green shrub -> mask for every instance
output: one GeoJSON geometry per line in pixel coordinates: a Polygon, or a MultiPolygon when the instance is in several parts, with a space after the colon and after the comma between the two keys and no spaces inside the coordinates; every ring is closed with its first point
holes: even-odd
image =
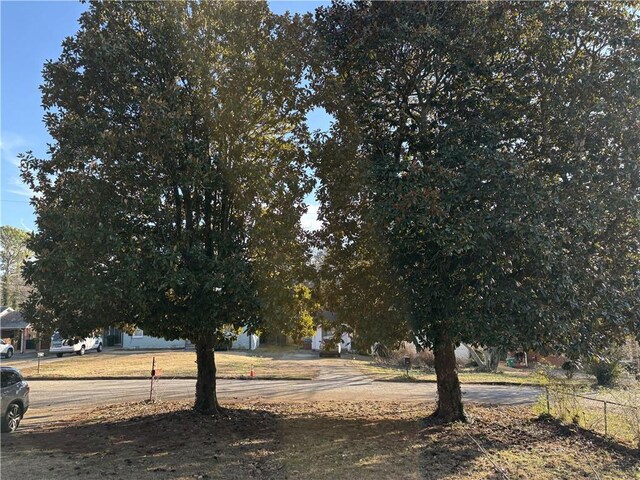
{"type": "Polygon", "coordinates": [[[603,360],[592,362],[590,368],[590,373],[594,375],[599,386],[612,387],[616,385],[623,373],[623,369],[620,363],[617,359],[603,360]]]}
{"type": "Polygon", "coordinates": [[[572,361],[568,361],[564,362],[561,367],[565,374],[568,379],[572,379],[574,375],[578,368],[578,364],[576,362],[572,361]]]}

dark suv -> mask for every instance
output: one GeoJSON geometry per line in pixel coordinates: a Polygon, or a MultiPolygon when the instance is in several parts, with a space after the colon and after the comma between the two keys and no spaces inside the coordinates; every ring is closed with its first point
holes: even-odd
{"type": "Polygon", "coordinates": [[[29,406],[29,386],[17,369],[4,366],[0,368],[0,388],[1,410],[2,414],[1,427],[1,432],[11,432],[15,431],[29,406]]]}

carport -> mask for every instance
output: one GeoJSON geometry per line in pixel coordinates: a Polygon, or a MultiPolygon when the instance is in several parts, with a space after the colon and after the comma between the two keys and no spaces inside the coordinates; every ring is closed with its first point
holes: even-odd
{"type": "Polygon", "coordinates": [[[26,348],[27,335],[31,333],[31,325],[27,323],[21,313],[10,308],[9,308],[0,313],[0,338],[6,341],[10,341],[14,348],[19,350],[23,354],[26,348]]]}

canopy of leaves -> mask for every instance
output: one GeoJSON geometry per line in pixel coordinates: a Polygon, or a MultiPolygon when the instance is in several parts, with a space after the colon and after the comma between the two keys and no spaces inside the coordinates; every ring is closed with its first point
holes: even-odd
{"type": "Polygon", "coordinates": [[[17,308],[27,298],[27,289],[21,275],[21,269],[23,264],[32,254],[27,247],[27,242],[29,238],[29,233],[21,229],[8,225],[0,226],[0,275],[2,279],[2,305],[17,308]]]}
{"type": "MultiPolygon", "coordinates": [[[[385,320],[387,290],[376,285],[397,285],[415,334],[427,347],[442,341],[560,350],[573,355],[593,351],[640,329],[640,227],[640,101],[640,17],[628,5],[604,3],[553,3],[337,2],[317,15],[318,48],[315,84],[322,105],[337,118],[329,138],[319,139],[318,174],[321,179],[329,252],[363,252],[349,269],[355,275],[363,261],[378,265],[370,292],[380,301],[379,318],[385,320]]],[[[349,282],[337,275],[337,289],[349,282]]]]}
{"type": "MultiPolygon", "coordinates": [[[[306,173],[304,92],[301,82],[305,58],[299,44],[306,19],[272,14],[265,3],[225,2],[94,2],[80,20],[80,31],[64,41],[61,57],[45,66],[43,92],[46,124],[54,141],[47,159],[23,157],[23,178],[40,196],[34,200],[39,228],[30,245],[38,256],[24,271],[38,293],[31,298],[30,312],[36,321],[47,325],[55,318],[55,327],[69,334],[79,335],[110,324],[135,324],[160,337],[193,339],[217,333],[222,325],[245,326],[254,331],[265,317],[261,308],[275,289],[294,289],[297,269],[284,261],[304,261],[306,251],[299,221],[311,183],[306,173]],[[273,284],[263,277],[280,273],[283,281],[273,284]],[[272,255],[280,251],[290,251],[290,256],[272,255]]],[[[284,302],[295,303],[294,295],[280,295],[284,302]]]]}
{"type": "Polygon", "coordinates": [[[268,296],[269,301],[262,306],[268,319],[263,330],[264,334],[277,336],[282,335],[291,337],[295,343],[300,342],[303,338],[312,336],[315,332],[316,323],[314,315],[321,307],[314,298],[310,287],[301,283],[290,289],[280,289],[281,295],[285,295],[287,299],[280,299],[275,291],[273,296],[268,296]],[[293,302],[288,299],[292,297],[293,302]]]}

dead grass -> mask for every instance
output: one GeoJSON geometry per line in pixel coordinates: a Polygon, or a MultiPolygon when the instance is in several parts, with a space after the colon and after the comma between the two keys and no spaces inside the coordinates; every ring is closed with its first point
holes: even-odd
{"type": "Polygon", "coordinates": [[[245,351],[244,353],[251,356],[264,356],[274,358],[279,358],[300,352],[300,347],[296,345],[275,345],[266,343],[268,344],[261,344],[257,349],[250,351],[245,351]]]}
{"type": "MultiPolygon", "coordinates": [[[[495,373],[490,373],[476,372],[471,369],[461,369],[459,372],[459,378],[462,383],[492,383],[520,385],[541,385],[545,382],[533,372],[528,370],[506,370],[495,373]]],[[[363,373],[374,376],[376,379],[386,381],[419,381],[436,382],[436,377],[435,373],[428,373],[423,370],[414,369],[410,370],[409,378],[406,374],[406,371],[401,368],[379,364],[371,361],[362,361],[357,364],[359,368],[363,373]]]]}
{"type": "Polygon", "coordinates": [[[599,391],[578,391],[565,387],[548,389],[548,397],[542,395],[534,409],[541,414],[549,414],[562,423],[575,425],[601,435],[607,435],[616,440],[640,448],[640,387],[635,384],[635,388],[603,389],[599,391]],[[603,402],[598,400],[607,401],[606,416],[603,402]]]}
{"type": "MultiPolygon", "coordinates": [[[[168,378],[196,377],[195,351],[115,352],[91,353],[82,357],[71,355],[60,360],[42,362],[39,374],[36,359],[27,364],[19,366],[24,375],[31,379],[46,378],[74,379],[82,378],[148,377],[151,371],[152,359],[156,357],[157,367],[163,369],[163,375],[168,378]]],[[[294,358],[299,351],[295,346],[263,346],[252,352],[239,351],[223,352],[216,352],[216,363],[218,370],[218,378],[248,378],[252,364],[257,378],[268,379],[309,379],[316,378],[320,371],[317,356],[294,358]]],[[[399,381],[436,382],[435,373],[427,373],[423,370],[412,369],[408,378],[403,369],[372,362],[370,358],[348,354],[344,357],[349,358],[354,368],[376,380],[387,381],[399,381]]],[[[548,380],[529,370],[508,369],[497,373],[481,373],[468,369],[460,369],[459,378],[462,383],[478,383],[524,385],[544,385],[548,380]]],[[[571,382],[577,384],[580,380],[571,382]]]]}
{"type": "MultiPolygon", "coordinates": [[[[29,379],[46,378],[69,378],[149,377],[154,356],[157,367],[163,369],[163,376],[167,378],[196,377],[196,354],[192,351],[169,351],[167,352],[137,352],[88,354],[82,357],[73,355],[56,361],[41,362],[40,373],[38,373],[35,360],[32,365],[20,367],[24,375],[29,379]]],[[[242,352],[216,352],[216,364],[218,371],[218,378],[240,378],[249,376],[252,364],[257,378],[294,379],[306,379],[315,378],[320,370],[307,360],[280,360],[274,361],[274,357],[269,355],[259,356],[248,355],[242,352]]]]}
{"type": "Polygon", "coordinates": [[[218,418],[194,414],[185,401],[155,404],[136,403],[93,410],[64,423],[31,430],[25,429],[2,437],[2,476],[8,478],[34,478],[65,479],[81,475],[86,480],[112,478],[161,479],[223,478],[228,479],[375,479],[478,479],[501,478],[488,457],[473,443],[472,437],[482,446],[494,462],[511,478],[544,480],[597,478],[606,479],[637,479],[640,474],[640,457],[637,450],[609,443],[579,430],[572,430],[555,422],[538,420],[528,408],[499,408],[467,407],[474,422],[468,425],[441,426],[424,421],[428,406],[388,402],[323,402],[234,404],[218,418]]]}

